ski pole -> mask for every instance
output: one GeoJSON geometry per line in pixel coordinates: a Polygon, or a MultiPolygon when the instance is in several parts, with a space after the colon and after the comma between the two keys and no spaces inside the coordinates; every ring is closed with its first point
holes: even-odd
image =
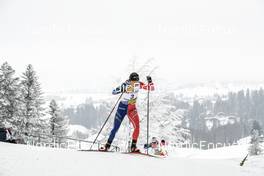
{"type": "MultiPolygon", "coordinates": [[[[149,100],[150,90],[150,86],[149,85],[151,84],[148,83],[148,87],[147,102],[147,146],[149,143],[149,100]]],[[[147,155],[148,153],[148,148],[147,150],[147,155]]]]}
{"type": "Polygon", "coordinates": [[[111,111],[110,112],[103,125],[97,135],[90,148],[91,151],[93,146],[94,145],[97,140],[97,139],[102,131],[104,127],[109,119],[112,113],[117,105],[123,94],[123,92],[122,92],[115,104],[111,111]]]}
{"type": "Polygon", "coordinates": [[[243,166],[248,157],[249,154],[248,153],[242,161],[241,160],[240,166],[243,166]]]}

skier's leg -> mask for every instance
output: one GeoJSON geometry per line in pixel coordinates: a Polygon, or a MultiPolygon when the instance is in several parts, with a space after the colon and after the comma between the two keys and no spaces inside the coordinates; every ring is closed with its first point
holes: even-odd
{"type": "Polygon", "coordinates": [[[122,103],[121,101],[119,105],[115,116],[113,129],[112,129],[109,137],[107,143],[109,144],[109,148],[118,130],[119,129],[122,122],[124,118],[127,113],[127,105],[122,103]]]}
{"type": "Polygon", "coordinates": [[[134,131],[132,136],[132,140],[131,151],[137,151],[139,150],[135,148],[137,148],[136,145],[139,134],[140,128],[139,122],[139,118],[135,105],[129,105],[128,108],[128,115],[129,119],[132,124],[134,128],[134,131]]]}
{"type": "Polygon", "coordinates": [[[129,119],[133,126],[134,130],[132,137],[132,139],[137,141],[139,135],[140,127],[139,122],[139,118],[135,105],[129,105],[128,108],[128,115],[129,119]]]}

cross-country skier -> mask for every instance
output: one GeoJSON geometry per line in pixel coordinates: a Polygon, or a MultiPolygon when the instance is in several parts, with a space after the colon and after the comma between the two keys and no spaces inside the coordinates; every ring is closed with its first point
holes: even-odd
{"type": "Polygon", "coordinates": [[[150,144],[146,144],[144,145],[144,149],[149,151],[151,154],[156,155],[166,156],[168,154],[166,148],[166,143],[164,139],[162,139],[159,143],[159,141],[156,137],[152,137],[151,142],[150,144]]]}
{"type": "Polygon", "coordinates": [[[150,143],[148,148],[151,148],[153,154],[158,155],[160,151],[159,144],[159,142],[157,138],[156,137],[152,137],[151,142],[152,143],[150,143]]]}
{"type": "Polygon", "coordinates": [[[139,152],[139,150],[137,147],[137,142],[139,134],[140,128],[139,122],[139,118],[136,107],[136,102],[138,93],[140,89],[149,90],[153,91],[154,90],[154,86],[152,82],[152,78],[148,75],[147,78],[148,84],[143,84],[145,83],[139,81],[139,76],[137,73],[133,72],[134,73],[131,73],[128,80],[120,86],[113,90],[112,94],[115,95],[121,93],[123,93],[122,99],[120,101],[117,111],[115,115],[114,124],[113,128],[110,133],[109,137],[105,146],[100,149],[105,151],[109,150],[109,149],[120,126],[125,116],[127,115],[132,125],[133,125],[134,131],[132,135],[131,152],[139,152]]]}

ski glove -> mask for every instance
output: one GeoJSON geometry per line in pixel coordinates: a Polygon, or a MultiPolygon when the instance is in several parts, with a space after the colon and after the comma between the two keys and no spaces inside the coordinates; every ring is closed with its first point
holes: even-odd
{"type": "Polygon", "coordinates": [[[126,88],[126,84],[124,82],[123,84],[112,91],[113,96],[114,95],[125,92],[126,88]]]}
{"type": "Polygon", "coordinates": [[[147,80],[149,84],[152,83],[152,79],[151,76],[147,76],[147,80]]]}

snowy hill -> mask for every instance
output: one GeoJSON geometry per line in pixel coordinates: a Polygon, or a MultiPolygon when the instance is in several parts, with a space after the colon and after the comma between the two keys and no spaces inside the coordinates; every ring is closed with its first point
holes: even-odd
{"type": "Polygon", "coordinates": [[[46,93],[45,95],[45,99],[48,101],[52,101],[50,100],[54,99],[64,108],[73,107],[71,106],[75,107],[78,105],[85,103],[88,101],[92,100],[96,102],[108,101],[114,98],[113,97],[110,93],[84,93],[60,92],[55,92],[53,93],[46,93]]]}
{"type": "Polygon", "coordinates": [[[140,176],[142,175],[149,176],[172,175],[183,176],[262,176],[264,172],[263,164],[264,160],[264,156],[254,157],[250,157],[244,166],[240,168],[239,163],[244,154],[245,147],[237,146],[205,151],[189,149],[178,149],[177,152],[164,159],[153,158],[142,156],[128,155],[117,153],[106,153],[84,152],[80,152],[72,150],[60,149],[55,149],[12,144],[0,143],[0,176],[70,176],[74,175],[79,176],[95,175],[104,176],[112,176],[110,175],[121,176],[125,175],[128,176],[140,176]]]}
{"type": "Polygon", "coordinates": [[[178,98],[180,98],[183,100],[187,100],[192,101],[194,97],[195,98],[205,98],[212,97],[216,94],[222,95],[226,95],[229,92],[237,92],[241,90],[245,90],[248,89],[252,90],[256,90],[262,87],[264,87],[264,83],[260,81],[261,82],[245,82],[241,81],[235,82],[212,82],[207,82],[201,83],[185,84],[180,86],[176,86],[176,84],[170,88],[178,98]]]}

